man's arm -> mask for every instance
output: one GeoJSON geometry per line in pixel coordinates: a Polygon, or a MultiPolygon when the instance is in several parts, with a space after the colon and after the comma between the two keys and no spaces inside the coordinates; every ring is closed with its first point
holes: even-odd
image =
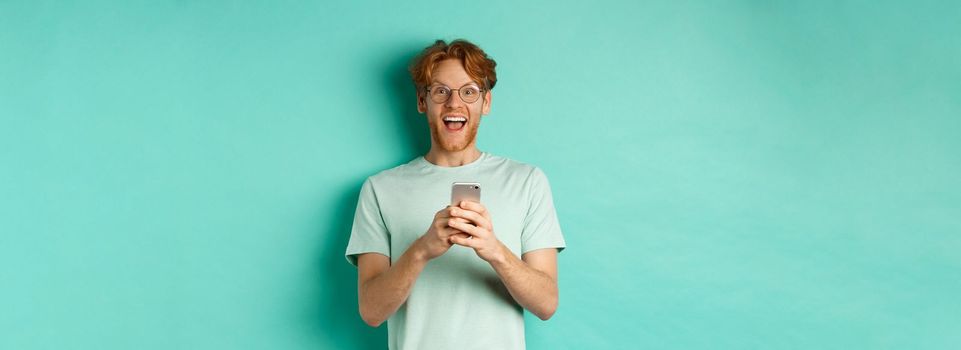
{"type": "Polygon", "coordinates": [[[549,319],[554,313],[559,303],[557,280],[557,250],[553,248],[536,250],[525,253],[522,259],[518,258],[510,249],[497,239],[493,231],[489,214],[482,204],[466,201],[451,210],[452,218],[447,225],[463,232],[449,237],[452,243],[472,248],[478,256],[486,261],[492,266],[503,282],[514,299],[523,307],[543,320],[549,319]],[[460,218],[469,222],[459,221],[455,218],[460,218]]]}
{"type": "Polygon", "coordinates": [[[556,260],[558,251],[554,248],[540,249],[523,254],[521,261],[505,246],[504,260],[500,261],[492,261],[491,264],[503,282],[514,299],[521,305],[542,320],[548,320],[555,312],[559,303],[559,299],[557,283],[557,269],[556,260]]]}
{"type": "Polygon", "coordinates": [[[450,219],[451,206],[437,212],[431,225],[427,232],[415,241],[410,246],[392,266],[388,256],[376,253],[366,253],[358,256],[358,300],[361,317],[368,325],[376,327],[385,321],[406,301],[417,278],[429,261],[447,252],[452,245],[449,238],[462,232],[446,225],[451,220],[461,222],[460,219],[450,219]]]}
{"type": "Polygon", "coordinates": [[[358,283],[359,305],[361,317],[369,326],[376,327],[388,319],[406,300],[414,283],[426,264],[427,259],[415,249],[408,249],[392,267],[389,257],[376,253],[366,253],[358,256],[358,283]]]}

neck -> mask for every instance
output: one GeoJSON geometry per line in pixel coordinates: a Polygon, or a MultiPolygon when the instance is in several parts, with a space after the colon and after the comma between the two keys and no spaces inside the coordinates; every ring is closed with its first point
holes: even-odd
{"type": "Polygon", "coordinates": [[[480,157],[481,153],[473,144],[460,151],[446,151],[432,145],[431,150],[423,157],[429,162],[438,166],[449,167],[454,167],[466,165],[476,160],[480,157]]]}

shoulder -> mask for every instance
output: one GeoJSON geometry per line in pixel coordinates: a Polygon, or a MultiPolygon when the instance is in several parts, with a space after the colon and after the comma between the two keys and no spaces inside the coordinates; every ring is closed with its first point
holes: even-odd
{"type": "Polygon", "coordinates": [[[418,157],[406,163],[387,169],[381,171],[368,177],[365,183],[374,184],[402,180],[407,177],[412,175],[421,169],[420,162],[422,158],[418,157]]]}
{"type": "Polygon", "coordinates": [[[489,154],[488,165],[497,168],[503,169],[512,173],[529,175],[535,172],[540,172],[539,168],[534,165],[498,155],[489,154]]]}
{"type": "Polygon", "coordinates": [[[533,183],[546,182],[547,177],[541,168],[532,164],[505,157],[490,154],[489,161],[490,166],[496,168],[498,172],[502,172],[517,179],[520,179],[529,184],[533,183]]]}

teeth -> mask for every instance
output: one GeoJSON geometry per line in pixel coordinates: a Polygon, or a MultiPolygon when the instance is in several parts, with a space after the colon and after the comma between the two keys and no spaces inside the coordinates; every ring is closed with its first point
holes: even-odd
{"type": "Polygon", "coordinates": [[[466,118],[464,117],[452,116],[448,116],[443,119],[446,122],[466,122],[466,118]]]}

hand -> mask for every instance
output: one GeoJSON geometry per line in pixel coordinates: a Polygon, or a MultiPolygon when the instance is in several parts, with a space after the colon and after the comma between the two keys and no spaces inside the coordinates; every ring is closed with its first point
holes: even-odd
{"type": "Polygon", "coordinates": [[[414,243],[420,246],[425,258],[430,260],[440,256],[447,252],[452,245],[450,238],[454,235],[462,235],[467,236],[463,232],[448,225],[452,220],[456,222],[463,222],[467,220],[456,218],[452,218],[451,213],[453,207],[449,206],[437,212],[427,232],[414,243]]]}
{"type": "Polygon", "coordinates": [[[470,201],[462,201],[458,206],[450,208],[450,218],[447,223],[448,226],[460,232],[450,235],[450,242],[456,244],[474,249],[475,253],[481,258],[489,262],[503,260],[506,248],[497,238],[494,233],[489,213],[482,204],[470,201]]]}

